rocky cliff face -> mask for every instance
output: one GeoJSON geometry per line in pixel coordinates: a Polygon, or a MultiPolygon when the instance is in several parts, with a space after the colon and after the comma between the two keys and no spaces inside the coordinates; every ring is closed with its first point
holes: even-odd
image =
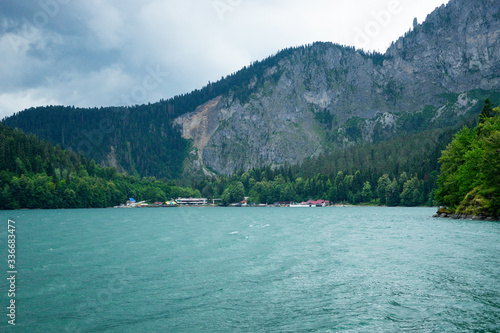
{"type": "Polygon", "coordinates": [[[199,90],[158,103],[115,108],[85,109],[52,106],[26,110],[3,121],[7,125],[18,127],[52,142],[77,151],[105,166],[115,166],[121,171],[140,176],[179,178],[201,174],[227,174],[256,167],[296,164],[330,149],[354,144],[361,141],[376,142],[388,139],[403,132],[416,132],[430,128],[453,125],[469,116],[477,116],[485,98],[489,97],[494,104],[500,104],[500,0],[450,0],[449,4],[438,8],[421,24],[415,24],[413,29],[393,43],[385,54],[370,54],[330,43],[320,43],[281,51],[277,54],[199,90]],[[187,143],[190,139],[192,150],[186,154],[187,143]]]}
{"type": "Polygon", "coordinates": [[[466,114],[476,106],[481,95],[500,90],[500,3],[496,0],[453,0],[446,6],[442,6],[429,15],[426,20],[395,42],[384,55],[369,54],[333,44],[317,43],[309,47],[296,50],[265,71],[264,78],[253,78],[248,85],[250,89],[258,80],[265,81],[252,91],[249,99],[242,103],[230,91],[197,108],[195,112],[179,117],[175,122],[182,127],[183,138],[192,139],[196,151],[195,166],[227,175],[237,170],[269,165],[274,166],[300,163],[304,158],[317,155],[334,145],[344,145],[360,140],[373,141],[396,134],[401,130],[420,126],[422,121],[435,126],[466,114]]]}
{"type": "Polygon", "coordinates": [[[401,38],[388,49],[386,55],[393,59],[384,64],[394,69],[394,74],[396,78],[398,73],[403,71],[429,86],[436,87],[457,93],[469,90],[473,87],[484,89],[498,89],[500,81],[499,73],[500,69],[499,55],[500,47],[500,3],[495,0],[482,0],[478,1],[452,1],[446,6],[442,6],[429,15],[424,23],[418,26],[406,36],[401,38]]]}

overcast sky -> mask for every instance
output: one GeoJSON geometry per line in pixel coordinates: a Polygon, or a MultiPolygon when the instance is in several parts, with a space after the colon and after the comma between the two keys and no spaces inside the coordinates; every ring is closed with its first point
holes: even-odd
{"type": "Polygon", "coordinates": [[[430,12],[447,1],[438,0],[180,0],[0,0],[0,119],[13,113],[33,106],[48,105],[71,105],[84,107],[139,104],[156,101],[192,91],[238,70],[254,61],[262,59],[284,48],[312,43],[316,41],[326,41],[384,52],[391,43],[411,28],[415,16],[420,24],[430,12]]]}

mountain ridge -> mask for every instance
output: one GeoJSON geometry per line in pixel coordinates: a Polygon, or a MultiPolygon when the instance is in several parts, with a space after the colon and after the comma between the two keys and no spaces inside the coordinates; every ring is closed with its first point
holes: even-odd
{"type": "Polygon", "coordinates": [[[122,108],[81,109],[67,108],[42,108],[27,110],[3,121],[8,125],[20,127],[55,143],[77,150],[105,165],[112,165],[130,174],[175,178],[195,175],[231,174],[236,171],[269,165],[273,167],[300,163],[306,158],[363,141],[375,142],[389,139],[399,133],[452,125],[480,111],[480,101],[488,97],[496,104],[500,99],[500,37],[500,4],[493,0],[454,0],[430,13],[425,21],[394,42],[384,54],[370,53],[331,43],[320,43],[283,50],[199,90],[158,103],[122,108]]]}
{"type": "MultiPolygon", "coordinates": [[[[254,93],[254,98],[245,104],[226,96],[225,104],[230,106],[218,110],[233,116],[220,128],[215,131],[204,147],[197,165],[204,165],[218,173],[227,174],[239,169],[245,170],[264,165],[276,166],[299,163],[304,157],[315,156],[331,148],[331,142],[341,146],[360,139],[372,141],[377,130],[384,135],[397,134],[396,127],[403,127],[395,121],[403,113],[414,113],[415,122],[420,121],[418,113],[426,113],[432,117],[433,126],[440,126],[451,117],[458,118],[468,113],[473,109],[478,112],[477,103],[483,98],[474,98],[474,90],[498,90],[500,83],[498,74],[500,70],[498,34],[498,3],[487,0],[474,2],[468,1],[453,1],[429,14],[427,20],[393,43],[384,54],[371,54],[329,43],[315,43],[307,48],[299,49],[268,70],[273,73],[282,73],[277,82],[268,81],[267,85],[254,93]],[[316,130],[318,123],[311,119],[321,117],[326,118],[319,122],[335,127],[325,132],[335,138],[325,141],[324,132],[316,130]],[[493,31],[485,31],[486,26],[493,31]],[[454,100],[449,101],[450,93],[454,100]],[[472,19],[474,24],[467,22],[472,19]]],[[[176,122],[184,124],[183,137],[198,140],[191,135],[190,116],[182,115],[176,122]]]]}

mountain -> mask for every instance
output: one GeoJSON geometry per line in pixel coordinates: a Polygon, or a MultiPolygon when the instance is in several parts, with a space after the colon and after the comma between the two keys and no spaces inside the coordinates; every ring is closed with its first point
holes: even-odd
{"type": "Polygon", "coordinates": [[[225,174],[237,169],[246,169],[263,165],[297,164],[305,157],[319,154],[328,149],[330,143],[344,144],[361,139],[371,141],[386,137],[404,130],[418,130],[414,127],[450,125],[450,119],[469,113],[479,100],[476,89],[487,91],[498,90],[500,86],[499,1],[453,1],[431,13],[425,22],[394,43],[384,55],[368,54],[338,45],[318,43],[294,52],[266,70],[264,74],[264,84],[252,94],[249,100],[243,103],[230,95],[218,97],[200,107],[193,113],[182,116],[176,122],[183,125],[183,136],[194,140],[194,145],[198,150],[198,157],[209,169],[225,174]]]}
{"type": "MultiPolygon", "coordinates": [[[[311,200],[325,199],[335,203],[363,204],[397,206],[437,206],[434,194],[437,188],[438,160],[441,153],[452,140],[453,136],[461,126],[421,131],[417,133],[403,134],[391,140],[375,143],[363,143],[347,147],[341,150],[334,150],[316,157],[306,159],[302,164],[271,169],[270,167],[252,169],[247,172],[238,172],[229,176],[207,177],[194,185],[204,197],[215,197],[223,199],[223,203],[238,202],[248,197],[247,203],[261,204],[279,202],[301,202],[311,200]]],[[[472,119],[467,125],[474,126],[477,122],[472,119]]]]}
{"type": "Polygon", "coordinates": [[[231,174],[236,171],[266,166],[276,167],[301,163],[304,159],[361,142],[378,142],[388,140],[403,133],[410,133],[455,125],[480,112],[482,100],[489,98],[496,105],[500,100],[500,3],[495,0],[452,0],[428,15],[427,19],[393,43],[384,54],[366,52],[349,47],[328,43],[320,43],[284,50],[205,87],[187,94],[153,104],[120,108],[82,109],[70,107],[48,107],[25,110],[3,121],[7,125],[19,127],[52,142],[81,152],[106,166],[115,166],[121,171],[138,175],[176,178],[196,175],[231,174]]]}

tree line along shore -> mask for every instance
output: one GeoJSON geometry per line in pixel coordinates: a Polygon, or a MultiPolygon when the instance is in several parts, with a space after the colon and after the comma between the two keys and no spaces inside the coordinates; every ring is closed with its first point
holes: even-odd
{"type": "Polygon", "coordinates": [[[433,129],[419,133],[405,134],[399,138],[374,144],[362,143],[340,150],[333,150],[318,157],[307,159],[300,165],[275,168],[267,167],[238,172],[230,176],[207,177],[191,181],[190,186],[180,186],[182,181],[122,174],[111,168],[105,168],[79,154],[55,146],[32,135],[26,135],[20,130],[0,124],[0,209],[45,208],[102,208],[120,205],[131,197],[150,202],[164,202],[181,197],[203,197],[219,199],[218,204],[225,206],[242,202],[259,205],[280,202],[303,202],[320,199],[343,205],[420,206],[442,206],[437,216],[488,218],[500,216],[500,107],[494,108],[487,99],[478,119],[469,121],[462,129],[456,128],[433,129]]]}

